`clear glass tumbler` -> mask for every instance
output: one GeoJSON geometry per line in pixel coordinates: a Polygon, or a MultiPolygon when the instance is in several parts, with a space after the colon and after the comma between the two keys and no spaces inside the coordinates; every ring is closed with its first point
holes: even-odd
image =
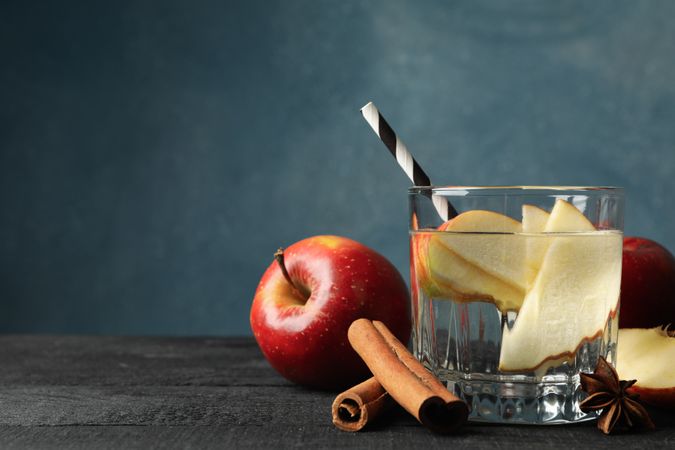
{"type": "Polygon", "coordinates": [[[470,420],[503,423],[542,424],[567,423],[594,419],[595,415],[582,412],[578,404],[585,396],[580,387],[579,373],[593,371],[599,356],[615,363],[622,253],[623,191],[618,187],[551,187],[547,186],[479,187],[447,187],[414,187],[409,190],[413,348],[415,356],[471,406],[470,420]]]}

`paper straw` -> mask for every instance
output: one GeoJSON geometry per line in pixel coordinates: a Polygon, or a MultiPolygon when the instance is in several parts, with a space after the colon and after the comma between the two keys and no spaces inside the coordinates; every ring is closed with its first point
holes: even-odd
{"type": "MultiPolygon", "coordinates": [[[[408,150],[406,146],[399,138],[372,102],[370,102],[361,109],[362,115],[387,148],[396,159],[399,165],[403,170],[415,186],[432,186],[431,182],[428,176],[419,165],[408,150]]],[[[445,220],[455,217],[458,213],[445,197],[432,193],[431,198],[433,204],[441,218],[445,220]]]]}

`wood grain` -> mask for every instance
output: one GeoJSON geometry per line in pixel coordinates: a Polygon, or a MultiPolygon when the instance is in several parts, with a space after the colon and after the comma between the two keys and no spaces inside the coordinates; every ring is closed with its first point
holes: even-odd
{"type": "Polygon", "coordinates": [[[600,449],[620,447],[627,449],[672,446],[675,441],[675,413],[653,410],[658,431],[647,434],[634,434],[605,437],[592,424],[538,427],[471,425],[457,436],[440,436],[429,433],[401,409],[395,409],[378,425],[362,433],[344,433],[331,424],[331,404],[335,393],[308,390],[291,384],[280,377],[270,368],[250,338],[177,338],[26,336],[0,336],[0,448],[251,448],[328,447],[393,448],[419,447],[426,448],[563,448],[594,447],[600,449]]]}

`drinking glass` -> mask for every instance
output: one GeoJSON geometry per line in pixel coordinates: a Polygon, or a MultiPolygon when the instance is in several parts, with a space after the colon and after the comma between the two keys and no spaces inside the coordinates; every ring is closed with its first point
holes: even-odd
{"type": "Polygon", "coordinates": [[[622,189],[613,187],[534,186],[482,187],[461,186],[439,187],[417,187],[409,189],[413,350],[415,356],[456,394],[467,402],[471,410],[470,420],[502,423],[547,424],[578,422],[595,418],[595,413],[582,413],[578,404],[586,396],[580,388],[580,373],[593,371],[600,356],[614,365],[617,345],[624,198],[622,189]]]}

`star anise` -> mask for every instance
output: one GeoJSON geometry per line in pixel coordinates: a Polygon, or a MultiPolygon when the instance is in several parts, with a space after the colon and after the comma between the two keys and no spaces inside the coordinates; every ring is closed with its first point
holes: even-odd
{"type": "Polygon", "coordinates": [[[598,427],[604,434],[610,434],[618,424],[626,428],[656,429],[645,408],[637,401],[638,395],[628,393],[627,389],[633,385],[637,380],[620,380],[616,371],[604,358],[600,357],[593,374],[581,373],[581,388],[590,395],[580,403],[580,409],[584,412],[603,410],[597,422],[598,427]]]}

